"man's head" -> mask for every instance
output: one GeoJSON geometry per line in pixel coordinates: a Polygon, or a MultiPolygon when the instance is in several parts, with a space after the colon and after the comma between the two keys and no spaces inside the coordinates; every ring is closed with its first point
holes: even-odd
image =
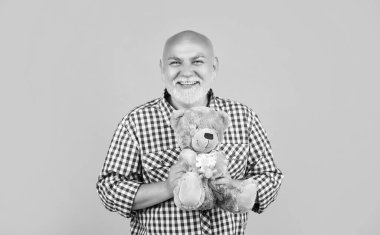
{"type": "Polygon", "coordinates": [[[174,35],[167,40],[163,51],[163,55],[160,64],[162,78],[166,88],[171,96],[172,103],[176,106],[189,108],[196,106],[201,106],[207,104],[207,93],[211,87],[212,82],[216,76],[218,68],[218,59],[214,55],[213,47],[211,41],[205,36],[193,31],[184,31],[174,35]]]}

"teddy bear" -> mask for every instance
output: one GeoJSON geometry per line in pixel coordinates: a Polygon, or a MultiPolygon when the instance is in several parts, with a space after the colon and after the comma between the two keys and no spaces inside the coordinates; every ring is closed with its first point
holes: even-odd
{"type": "Polygon", "coordinates": [[[207,107],[195,107],[187,110],[178,110],[174,111],[171,117],[171,125],[174,131],[176,140],[181,149],[178,159],[179,162],[186,165],[187,172],[177,181],[173,191],[174,197],[174,203],[180,208],[186,210],[205,210],[212,209],[215,205],[226,210],[234,213],[245,212],[251,209],[255,200],[256,192],[256,182],[250,179],[241,182],[233,181],[228,172],[228,162],[224,153],[220,151],[215,150],[217,146],[223,139],[223,134],[230,124],[230,120],[228,114],[222,111],[217,111],[207,107]],[[215,184],[218,177],[229,178],[231,183],[223,186],[215,184]]]}
{"type": "Polygon", "coordinates": [[[224,132],[227,128],[230,122],[228,115],[224,112],[218,111],[205,107],[198,107],[186,110],[178,110],[174,111],[171,117],[171,125],[174,131],[176,140],[182,150],[177,160],[186,165],[187,171],[177,183],[173,191],[175,204],[180,208],[187,210],[207,210],[213,208],[215,204],[215,197],[209,185],[209,181],[216,172],[217,159],[221,159],[223,157],[215,158],[223,153],[213,151],[218,143],[222,141],[224,132]]]}
{"type": "Polygon", "coordinates": [[[225,210],[229,211],[233,213],[241,213],[250,211],[253,207],[256,199],[257,191],[257,182],[251,178],[246,179],[242,181],[233,181],[228,173],[227,166],[223,161],[219,161],[220,164],[215,172],[219,172],[214,178],[222,175],[230,181],[230,184],[225,185],[221,186],[220,185],[216,185],[214,180],[209,181],[209,185],[213,192],[217,206],[225,210]]]}

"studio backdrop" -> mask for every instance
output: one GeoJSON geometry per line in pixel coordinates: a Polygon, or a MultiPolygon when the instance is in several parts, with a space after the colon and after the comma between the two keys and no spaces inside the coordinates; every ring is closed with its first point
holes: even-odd
{"type": "Polygon", "coordinates": [[[250,213],[246,234],[300,235],[351,234],[380,234],[379,149],[379,123],[380,5],[379,1],[334,0],[330,1],[193,1],[113,1],[73,0],[59,1],[38,0],[34,1],[0,1],[0,5],[1,151],[0,235],[47,234],[89,234],[93,235],[114,234],[130,234],[128,219],[106,210],[98,197],[95,186],[113,134],[120,119],[135,107],[163,95],[163,86],[160,74],[159,63],[165,39],[180,31],[190,29],[206,35],[211,39],[220,63],[220,69],[213,88],[215,94],[246,104],[258,114],[272,144],[275,162],[285,176],[276,201],[261,215],[250,213]]]}

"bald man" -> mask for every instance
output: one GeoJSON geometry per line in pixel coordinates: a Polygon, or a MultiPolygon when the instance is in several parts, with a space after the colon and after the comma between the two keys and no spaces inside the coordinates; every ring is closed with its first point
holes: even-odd
{"type": "Polygon", "coordinates": [[[191,31],[185,31],[175,35],[168,39],[165,45],[162,60],[160,60],[160,65],[163,83],[171,96],[170,102],[177,109],[185,109],[197,106],[206,106],[207,102],[206,94],[210,90],[212,82],[215,79],[218,68],[218,59],[214,55],[213,47],[210,40],[206,37],[198,33],[191,31]]]}
{"type": "Polygon", "coordinates": [[[184,166],[175,162],[181,150],[175,141],[174,133],[170,126],[170,115],[174,110],[205,106],[228,113],[232,123],[218,149],[224,152],[229,160],[228,167],[231,178],[218,178],[218,184],[229,184],[233,181],[237,181],[252,178],[257,182],[257,192],[251,196],[257,199],[252,210],[260,214],[276,198],[283,176],[280,170],[275,166],[269,141],[257,115],[248,107],[237,102],[215,96],[211,88],[217,74],[219,65],[211,42],[205,35],[192,31],[184,31],[174,35],[167,40],[164,47],[162,58],[159,63],[163,82],[165,86],[164,96],[148,102],[135,108],[121,120],[114,135],[101,173],[98,179],[97,186],[98,193],[103,203],[108,210],[117,212],[127,218],[131,218],[131,234],[244,234],[247,218],[247,213],[232,214],[220,208],[202,211],[185,211],[176,207],[173,200],[173,190],[175,183],[184,173],[184,166]]]}

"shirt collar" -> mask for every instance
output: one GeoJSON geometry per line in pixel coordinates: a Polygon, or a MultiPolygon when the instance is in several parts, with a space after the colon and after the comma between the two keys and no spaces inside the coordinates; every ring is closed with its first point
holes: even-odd
{"type": "MultiPolygon", "coordinates": [[[[159,105],[162,112],[163,112],[164,116],[170,118],[170,117],[172,113],[175,109],[169,102],[168,100],[169,100],[170,95],[166,89],[164,90],[164,94],[160,101],[160,103],[159,105]]],[[[207,94],[208,100],[207,108],[208,107],[215,109],[216,106],[215,101],[215,97],[213,92],[212,89],[210,89],[207,94]]],[[[169,123],[171,122],[168,119],[169,123]]]]}

